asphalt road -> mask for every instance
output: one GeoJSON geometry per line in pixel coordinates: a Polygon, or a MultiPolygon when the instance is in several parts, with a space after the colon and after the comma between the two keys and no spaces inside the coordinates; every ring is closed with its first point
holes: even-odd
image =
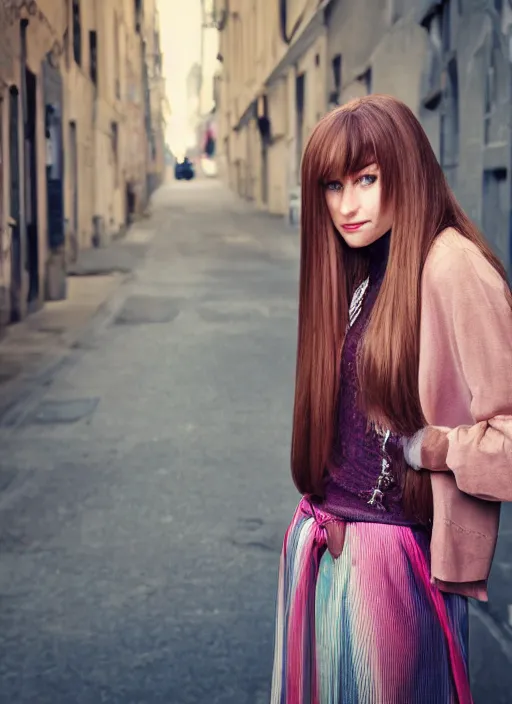
{"type": "MultiPolygon", "coordinates": [[[[165,186],[156,196],[152,240],[144,260],[64,364],[37,395],[22,398],[15,425],[0,424],[0,703],[5,704],[264,704],[268,699],[272,659],[275,594],[281,539],[298,499],[289,475],[289,445],[294,372],[298,262],[297,235],[277,218],[257,213],[231,197],[216,181],[165,186]]],[[[509,562],[512,522],[506,513],[488,611],[472,614],[472,666],[476,704],[500,704],[512,701],[512,653],[505,627],[512,575],[509,562]]]]}

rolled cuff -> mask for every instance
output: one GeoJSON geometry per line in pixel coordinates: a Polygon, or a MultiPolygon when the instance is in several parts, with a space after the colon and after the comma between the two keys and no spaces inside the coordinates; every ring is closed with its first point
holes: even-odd
{"type": "Polygon", "coordinates": [[[404,456],[408,465],[415,470],[425,469],[446,471],[448,468],[446,462],[449,446],[448,433],[451,429],[439,426],[427,426],[417,431],[412,437],[403,439],[404,456]]]}
{"type": "Polygon", "coordinates": [[[404,438],[402,442],[405,460],[410,467],[416,471],[422,470],[422,447],[423,437],[425,433],[425,427],[412,436],[407,438],[404,438]]]}

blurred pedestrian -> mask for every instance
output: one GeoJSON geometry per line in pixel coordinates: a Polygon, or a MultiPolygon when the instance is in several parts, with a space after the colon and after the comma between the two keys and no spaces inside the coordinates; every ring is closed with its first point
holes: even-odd
{"type": "Polygon", "coordinates": [[[285,536],[280,568],[271,704],[470,704],[467,597],[487,600],[487,582],[497,537],[500,501],[512,501],[512,296],[502,264],[454,198],[419,121],[404,104],[389,96],[371,95],[329,112],[317,125],[306,148],[302,166],[301,262],[297,364],[291,459],[293,479],[303,497],[285,536]]]}

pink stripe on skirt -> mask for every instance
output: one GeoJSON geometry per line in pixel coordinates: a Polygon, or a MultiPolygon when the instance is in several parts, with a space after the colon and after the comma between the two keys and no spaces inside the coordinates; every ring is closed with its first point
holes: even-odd
{"type": "Polygon", "coordinates": [[[467,667],[468,600],[458,595],[441,593],[430,581],[429,537],[426,532],[402,526],[365,522],[344,522],[316,509],[305,497],[300,503],[286,534],[280,564],[271,704],[472,704],[467,667]]]}

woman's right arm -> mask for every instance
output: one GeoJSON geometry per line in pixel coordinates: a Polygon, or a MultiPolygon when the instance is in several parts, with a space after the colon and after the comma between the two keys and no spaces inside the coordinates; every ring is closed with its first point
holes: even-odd
{"type": "Polygon", "coordinates": [[[471,425],[462,425],[452,428],[428,426],[404,442],[405,458],[413,468],[423,468],[435,471],[452,471],[459,489],[478,498],[493,501],[512,501],[512,308],[505,283],[483,256],[468,249],[445,247],[441,266],[437,267],[428,286],[429,298],[428,304],[436,317],[436,330],[439,338],[426,343],[440,346],[454,359],[465,387],[469,389],[471,414],[476,422],[471,425]]]}

